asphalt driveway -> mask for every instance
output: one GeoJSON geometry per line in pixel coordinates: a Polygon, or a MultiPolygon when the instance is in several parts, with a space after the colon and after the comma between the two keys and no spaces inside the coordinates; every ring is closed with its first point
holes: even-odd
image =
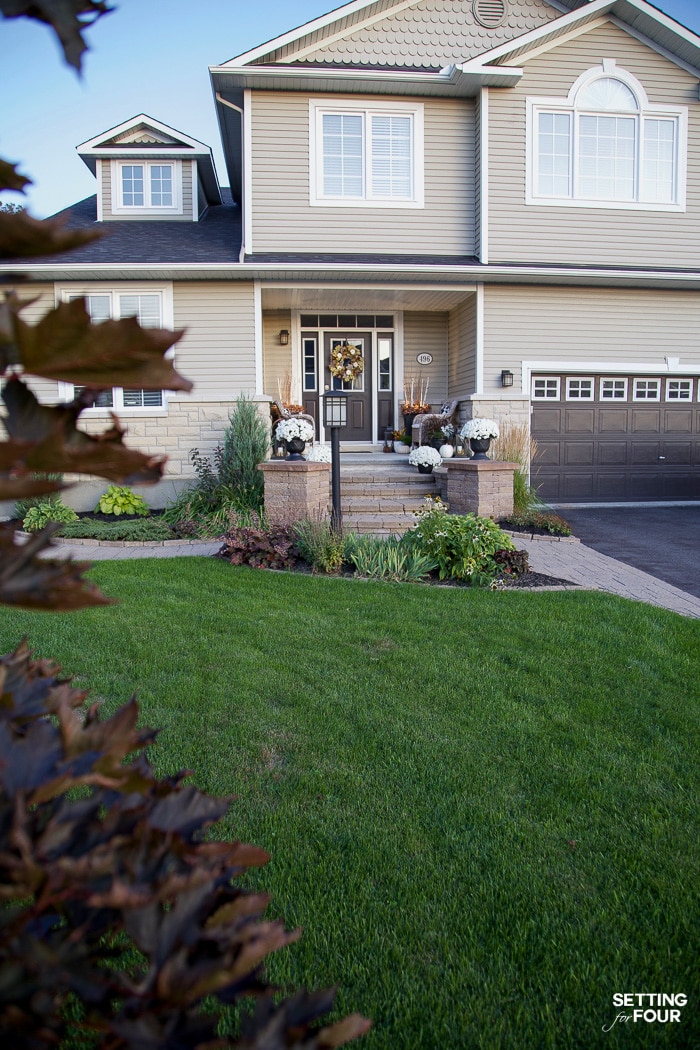
{"type": "Polygon", "coordinates": [[[563,509],[558,512],[571,524],[575,536],[595,550],[644,571],[700,598],[700,504],[692,506],[668,507],[591,508],[563,509]]]}

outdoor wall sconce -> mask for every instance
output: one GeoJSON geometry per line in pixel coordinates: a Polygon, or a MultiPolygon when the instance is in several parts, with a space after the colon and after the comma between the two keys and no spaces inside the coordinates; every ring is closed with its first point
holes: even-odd
{"type": "Polygon", "coordinates": [[[279,345],[285,346],[289,344],[289,331],[284,329],[279,331],[279,345]]]}
{"type": "Polygon", "coordinates": [[[509,370],[502,370],[501,375],[501,383],[502,387],[513,387],[514,377],[513,373],[509,370]]]}

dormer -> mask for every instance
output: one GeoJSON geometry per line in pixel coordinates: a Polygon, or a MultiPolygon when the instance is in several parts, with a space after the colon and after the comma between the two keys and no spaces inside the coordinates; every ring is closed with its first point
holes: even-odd
{"type": "Polygon", "coordinates": [[[76,151],[97,178],[97,221],[159,220],[180,221],[198,221],[210,206],[221,204],[222,200],[211,149],[204,144],[148,116],[142,114],[78,146],[76,151]]]}

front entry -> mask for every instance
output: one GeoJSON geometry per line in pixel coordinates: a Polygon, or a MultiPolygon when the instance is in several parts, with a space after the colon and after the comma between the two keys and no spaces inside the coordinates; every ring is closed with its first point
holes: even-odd
{"type": "Polygon", "coordinates": [[[349,331],[324,334],[324,389],[343,389],[348,391],[348,423],[342,434],[343,441],[368,442],[373,440],[372,411],[372,336],[370,332],[349,331]],[[329,368],[331,351],[336,347],[347,342],[360,348],[364,363],[363,372],[351,382],[345,382],[337,378],[332,377],[329,368]]]}

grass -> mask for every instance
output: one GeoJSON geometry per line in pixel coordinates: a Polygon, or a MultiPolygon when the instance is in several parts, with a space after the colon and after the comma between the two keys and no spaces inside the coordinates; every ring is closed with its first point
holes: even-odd
{"type": "Polygon", "coordinates": [[[269,975],[281,984],[340,987],[338,1012],[362,1011],[376,1022],[364,1045],[373,1050],[445,1047],[508,1048],[687,1047],[700,1044],[697,971],[698,775],[691,742],[698,739],[700,623],[654,608],[595,593],[516,593],[384,584],[235,569],[214,560],[191,558],[102,563],[92,575],[122,605],[65,616],[0,611],[0,643],[6,651],[26,632],[38,653],[55,657],[111,709],[137,689],[145,723],[164,728],[153,756],[161,773],[190,767],[198,786],[213,793],[238,795],[223,832],[267,847],[273,859],[255,879],[273,895],[271,912],[305,928],[301,941],[273,961],[269,975]],[[618,1012],[611,998],[621,992],[682,992],[689,996],[680,1024],[619,1023],[603,1034],[618,1012]]]}

